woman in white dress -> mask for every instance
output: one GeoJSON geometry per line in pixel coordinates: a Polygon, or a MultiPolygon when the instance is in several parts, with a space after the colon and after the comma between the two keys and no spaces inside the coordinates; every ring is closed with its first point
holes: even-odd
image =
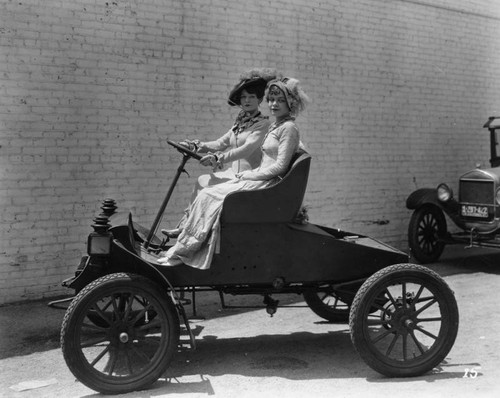
{"type": "Polygon", "coordinates": [[[270,126],[262,145],[262,158],[259,166],[253,169],[236,173],[236,177],[226,182],[202,189],[189,207],[189,212],[182,231],[178,237],[177,242],[158,260],[159,264],[170,266],[184,264],[201,269],[209,269],[220,232],[220,214],[224,199],[229,193],[244,190],[253,190],[266,187],[273,184],[286,173],[293,155],[299,149],[300,143],[299,131],[295,123],[295,118],[305,107],[308,98],[301,88],[298,80],[291,78],[274,79],[268,83],[267,99],[270,111],[275,120],[270,126]]]}

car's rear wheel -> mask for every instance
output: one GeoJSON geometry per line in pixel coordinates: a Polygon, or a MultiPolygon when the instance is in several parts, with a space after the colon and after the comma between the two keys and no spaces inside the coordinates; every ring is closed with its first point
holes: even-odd
{"type": "Polygon", "coordinates": [[[408,241],[411,253],[416,260],[423,264],[430,263],[438,260],[444,250],[445,244],[443,240],[447,232],[447,226],[445,217],[441,209],[432,205],[427,205],[419,208],[414,211],[411,217],[408,230],[408,241]]]}
{"type": "Polygon", "coordinates": [[[316,290],[308,290],[303,293],[304,299],[307,304],[313,312],[322,318],[331,322],[347,323],[349,318],[350,305],[346,299],[341,298],[338,292],[336,292],[329,284],[329,286],[316,290]]]}
{"type": "Polygon", "coordinates": [[[69,368],[76,378],[88,387],[105,394],[117,394],[143,389],[156,381],[165,371],[178,347],[179,335],[179,318],[173,302],[165,290],[149,279],[136,275],[120,273],[104,276],[90,283],[75,297],[64,316],[61,333],[61,344],[64,358],[69,368]]]}
{"type": "Polygon", "coordinates": [[[459,317],[457,304],[453,293],[444,280],[436,273],[422,266],[411,264],[399,264],[384,268],[370,277],[358,291],[352,305],[349,323],[352,341],[359,354],[368,365],[379,373],[391,377],[409,377],[421,375],[429,371],[442,362],[451,349],[457,336],[459,317]]]}

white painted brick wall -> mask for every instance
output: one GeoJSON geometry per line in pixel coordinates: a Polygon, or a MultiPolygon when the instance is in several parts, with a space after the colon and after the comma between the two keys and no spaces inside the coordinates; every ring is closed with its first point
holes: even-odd
{"type": "MultiPolygon", "coordinates": [[[[311,0],[238,2],[227,0],[145,0],[141,2],[73,0],[0,0],[0,304],[61,294],[60,281],[72,274],[85,245],[87,235],[103,198],[114,197],[121,208],[131,208],[137,221],[150,226],[180,159],[164,140],[188,137],[214,138],[227,131],[237,111],[226,106],[227,93],[243,70],[258,66],[274,67],[300,79],[314,103],[298,120],[303,139],[314,156],[306,200],[312,221],[371,235],[404,249],[409,212],[405,207],[406,196],[416,188],[435,185],[442,181],[455,182],[458,175],[479,161],[486,163],[489,156],[486,132],[481,127],[488,116],[500,113],[500,26],[500,7],[497,1],[411,0],[389,1],[382,0],[330,1],[311,0]]],[[[174,225],[184,207],[195,177],[203,169],[193,163],[188,166],[193,178],[182,177],[163,224],[174,225]]]]}

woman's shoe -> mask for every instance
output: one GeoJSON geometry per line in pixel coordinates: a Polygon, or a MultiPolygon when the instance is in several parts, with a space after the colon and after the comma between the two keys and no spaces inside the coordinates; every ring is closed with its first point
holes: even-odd
{"type": "Polygon", "coordinates": [[[174,229],[169,230],[165,229],[162,229],[161,232],[165,235],[170,238],[177,238],[180,234],[182,232],[182,228],[176,228],[174,229]]]}
{"type": "Polygon", "coordinates": [[[166,266],[175,266],[183,264],[182,260],[180,258],[176,257],[162,257],[157,260],[157,263],[166,266]]]}

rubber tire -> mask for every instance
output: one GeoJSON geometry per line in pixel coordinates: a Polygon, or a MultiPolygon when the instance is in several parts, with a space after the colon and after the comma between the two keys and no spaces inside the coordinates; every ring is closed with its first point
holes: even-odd
{"type": "Polygon", "coordinates": [[[408,243],[413,257],[421,264],[426,264],[437,261],[440,257],[445,247],[445,243],[437,238],[445,238],[447,231],[447,225],[445,217],[441,209],[433,205],[427,205],[419,208],[414,211],[411,217],[408,229],[408,243]],[[424,248],[424,244],[429,246],[424,248]]]}
{"type": "MultiPolygon", "coordinates": [[[[62,323],[60,340],[64,358],[69,369],[78,380],[88,387],[103,394],[120,394],[143,389],[155,382],[165,372],[178,348],[180,331],[179,317],[174,305],[167,291],[152,281],[139,275],[120,273],[105,275],[85,286],[73,300],[66,312],[62,323]],[[88,314],[95,315],[95,311],[91,309],[93,304],[112,294],[129,293],[131,292],[147,299],[155,315],[154,319],[161,323],[163,328],[161,341],[147,365],[131,376],[123,377],[114,377],[94,368],[85,357],[81,350],[79,338],[82,326],[88,314]]],[[[111,336],[108,346],[117,350],[116,358],[120,355],[120,350],[127,351],[120,343],[113,345],[111,336]]],[[[136,323],[126,323],[131,327],[144,325],[143,318],[139,318],[136,323]]],[[[101,334],[111,335],[109,331],[101,330],[101,334]]]]}
{"type": "Polygon", "coordinates": [[[337,323],[348,323],[349,319],[350,305],[345,303],[333,290],[329,295],[334,297],[340,300],[344,304],[348,306],[346,309],[335,309],[334,307],[327,304],[318,296],[319,292],[312,290],[303,292],[303,296],[306,303],[313,312],[320,317],[330,322],[337,323]]]}
{"type": "Polygon", "coordinates": [[[355,348],[367,365],[383,375],[391,377],[410,377],[419,376],[431,370],[442,362],[453,346],[457,335],[459,322],[459,314],[456,300],[452,291],[447,284],[437,273],[423,266],[412,264],[398,264],[384,268],[368,278],[358,291],[352,304],[349,323],[351,338],[355,348]],[[379,298],[386,287],[397,283],[399,281],[421,283],[431,292],[438,301],[441,311],[442,320],[439,332],[435,341],[424,354],[416,358],[408,360],[406,364],[399,361],[393,360],[380,351],[369,341],[367,321],[368,314],[372,312],[374,301],[379,298]]]}

